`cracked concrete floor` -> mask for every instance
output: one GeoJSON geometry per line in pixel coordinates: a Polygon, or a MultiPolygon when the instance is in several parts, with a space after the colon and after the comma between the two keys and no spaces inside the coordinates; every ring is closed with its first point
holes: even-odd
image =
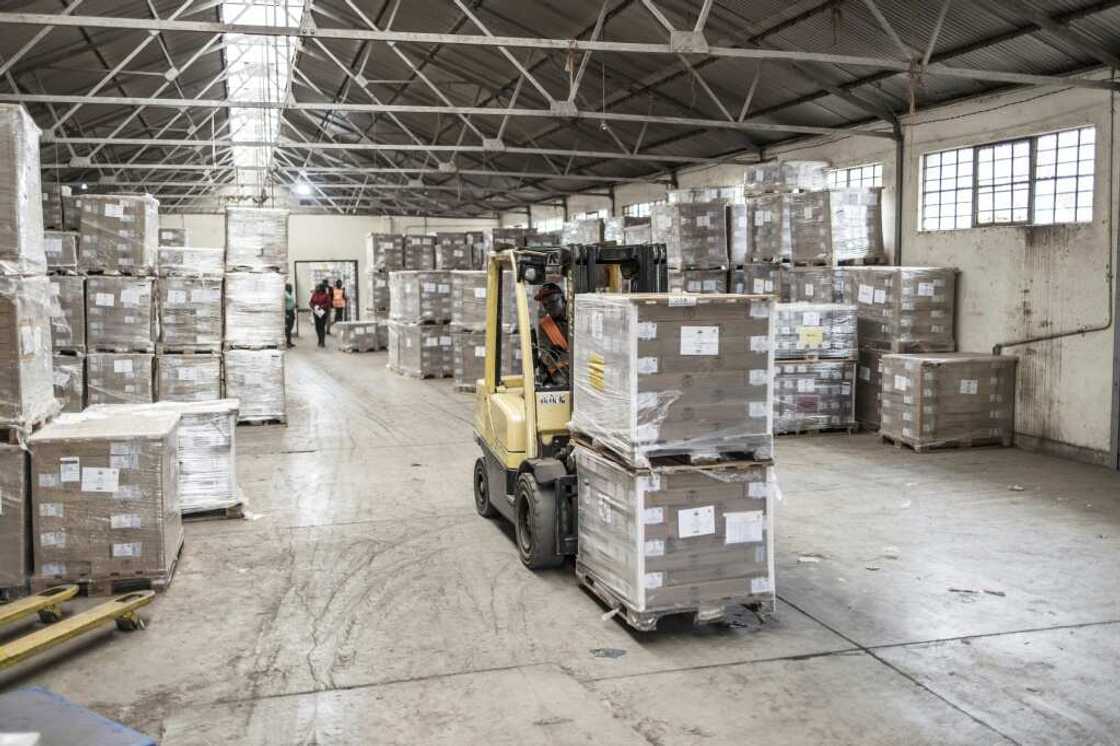
{"type": "Polygon", "coordinates": [[[161,739],[164,744],[553,744],[832,743],[873,744],[1118,743],[1120,733],[1120,474],[1014,450],[980,449],[919,455],[879,444],[874,435],[779,438],[778,464],[784,497],[777,510],[778,613],[766,624],[713,630],[673,622],[657,634],[633,634],[579,588],[569,568],[535,575],[521,568],[506,528],[475,516],[470,492],[472,399],[444,381],[415,381],[386,373],[384,355],[317,352],[304,344],[288,357],[289,426],[239,428],[239,474],[253,520],[189,524],[184,556],[174,583],[147,612],[148,630],[127,636],[111,630],[77,641],[0,676],[0,689],[41,684],[161,739]]]}

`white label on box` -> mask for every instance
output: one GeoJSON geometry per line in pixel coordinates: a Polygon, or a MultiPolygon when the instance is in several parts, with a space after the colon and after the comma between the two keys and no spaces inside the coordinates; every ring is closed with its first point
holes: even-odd
{"type": "Polygon", "coordinates": [[[637,367],[639,374],[656,374],[658,371],[658,357],[643,357],[638,359],[637,367]]]}
{"type": "Polygon", "coordinates": [[[167,300],[168,304],[186,304],[188,296],[185,290],[169,290],[167,292],[167,300]]]}
{"type": "Polygon", "coordinates": [[[124,514],[112,514],[110,520],[111,529],[141,529],[141,516],[136,513],[126,513],[124,514]]]}
{"type": "Polygon", "coordinates": [[[978,392],[978,380],[964,379],[960,383],[960,394],[976,395],[978,392]]]}
{"type": "Polygon", "coordinates": [[[142,542],[132,542],[130,543],[113,543],[111,553],[113,558],[141,557],[142,553],[142,542]]]}
{"type": "Polygon", "coordinates": [[[121,454],[110,454],[110,467],[117,470],[126,469],[139,469],[139,455],[134,453],[125,453],[121,454]]]}
{"type": "Polygon", "coordinates": [[[811,378],[799,378],[797,381],[797,391],[800,393],[811,393],[815,392],[815,380],[811,378]]]}
{"type": "Polygon", "coordinates": [[[61,238],[45,238],[44,245],[45,253],[55,256],[60,255],[62,251],[62,247],[63,243],[61,238]]]}
{"type": "Polygon", "coordinates": [[[769,374],[767,370],[763,369],[752,369],[749,373],[749,382],[751,386],[767,385],[769,378],[769,374]]]}
{"type": "Polygon", "coordinates": [[[763,511],[744,511],[740,512],[725,513],[725,544],[754,543],[762,541],[765,522],[765,517],[763,511]]]}
{"type": "Polygon", "coordinates": [[[130,305],[135,306],[139,305],[141,297],[143,293],[142,289],[138,287],[134,287],[130,288],[125,288],[120,291],[121,305],[130,305]]]}
{"type": "MultiPolygon", "coordinates": [[[[661,475],[656,473],[651,474],[640,477],[638,481],[638,486],[644,493],[661,491],[661,475]]],[[[657,522],[660,522],[660,518],[657,522]]]]}
{"type": "Polygon", "coordinates": [[[810,222],[814,217],[814,211],[811,206],[807,206],[803,208],[803,219],[810,222]]]}
{"type": "Polygon", "coordinates": [[[895,375],[894,378],[894,387],[901,391],[905,391],[907,388],[909,383],[909,379],[903,376],[895,375]]]}
{"type": "Polygon", "coordinates": [[[42,565],[42,574],[46,576],[64,576],[66,573],[66,567],[64,563],[46,563],[42,565]]]}
{"type": "Polygon", "coordinates": [[[651,340],[657,338],[657,322],[639,322],[637,329],[637,335],[639,340],[651,340]]]}
{"type": "Polygon", "coordinates": [[[647,557],[659,557],[665,555],[665,540],[655,539],[653,540],[648,540],[644,542],[644,555],[647,557]]]}
{"type": "Polygon", "coordinates": [[[127,359],[117,359],[113,361],[113,367],[114,373],[126,373],[131,374],[133,371],[133,360],[125,358],[127,359]]]}
{"type": "Polygon", "coordinates": [[[65,457],[60,459],[60,481],[62,484],[78,482],[81,480],[80,458],[76,457],[65,457]]]}
{"type": "Polygon", "coordinates": [[[718,289],[717,280],[704,280],[702,283],[702,287],[705,292],[710,292],[714,293],[718,289]]]}
{"type": "Polygon", "coordinates": [[[39,515],[42,517],[51,517],[64,518],[64,503],[41,503],[39,507],[39,515]]]}
{"type": "Polygon", "coordinates": [[[768,352],[770,348],[770,343],[769,336],[765,335],[750,336],[750,351],[755,352],[768,352]]]}
{"type": "Polygon", "coordinates": [[[934,294],[934,287],[933,283],[923,283],[919,282],[918,285],[918,296],[927,296],[932,297],[934,294]]]}
{"type": "Polygon", "coordinates": [[[445,294],[450,293],[450,284],[438,284],[438,293],[445,294]]]}
{"type": "Polygon", "coordinates": [[[664,523],[664,508],[660,507],[655,508],[647,508],[643,510],[642,517],[642,521],[643,525],[654,525],[664,523]]]}
{"type": "Polygon", "coordinates": [[[421,283],[422,292],[429,293],[435,293],[437,288],[436,283],[421,283]]]}
{"type": "Polygon", "coordinates": [[[220,298],[220,291],[214,289],[202,288],[200,289],[192,289],[190,295],[191,303],[212,303],[217,302],[220,298]]]}
{"type": "Polygon", "coordinates": [[[806,311],[802,313],[803,321],[803,325],[815,327],[821,325],[821,316],[819,312],[810,311],[806,311]]]}
{"type": "Polygon", "coordinates": [[[593,338],[600,339],[603,337],[604,323],[602,313],[598,311],[592,311],[590,315],[590,330],[593,338]]]}
{"type": "Polygon", "coordinates": [[[686,306],[696,306],[696,298],[686,295],[670,295],[668,299],[668,304],[671,307],[686,306]]]}
{"type": "Polygon", "coordinates": [[[95,305],[103,307],[111,307],[115,305],[114,295],[110,293],[95,293],[95,305]]]}
{"type": "Polygon", "coordinates": [[[44,547],[57,547],[64,548],[66,544],[66,535],[63,529],[58,531],[44,532],[40,534],[40,544],[44,547]]]}
{"type": "Polygon", "coordinates": [[[106,468],[84,467],[82,471],[81,488],[82,492],[101,492],[112,493],[117,491],[119,483],[119,468],[106,468]]]}
{"type": "Polygon", "coordinates": [[[483,287],[473,288],[474,297],[477,299],[485,299],[487,295],[487,288],[483,287]]]}
{"type": "Polygon", "coordinates": [[[814,297],[814,285],[811,283],[804,283],[804,295],[807,297],[814,297]]]}
{"type": "Polygon", "coordinates": [[[708,215],[698,215],[696,218],[696,225],[699,227],[708,227],[710,223],[708,215]]]}
{"type": "Polygon", "coordinates": [[[648,573],[643,576],[643,585],[645,589],[650,590],[662,587],[663,583],[663,573],[659,572],[648,573]]]}
{"type": "Polygon", "coordinates": [[[190,368],[179,368],[177,371],[177,379],[180,381],[194,381],[197,377],[197,370],[190,368]]]}
{"type": "Polygon", "coordinates": [[[439,337],[428,337],[423,339],[423,347],[439,347],[439,337]]]}
{"type": "Polygon", "coordinates": [[[687,538],[715,534],[715,509],[714,505],[695,508],[682,509],[678,511],[678,534],[680,538],[687,538]]]}
{"type": "Polygon", "coordinates": [[[680,330],[681,334],[680,343],[680,354],[686,356],[714,356],[719,354],[719,326],[682,326],[680,330]]]}
{"type": "Polygon", "coordinates": [[[24,326],[20,326],[20,346],[22,354],[33,354],[36,350],[34,329],[24,326]]]}
{"type": "Polygon", "coordinates": [[[858,302],[863,303],[872,303],[874,296],[874,290],[873,286],[865,285],[860,284],[858,291],[858,302]]]}
{"type": "Polygon", "coordinates": [[[765,481],[753,481],[748,483],[747,492],[748,497],[755,498],[765,498],[769,496],[769,483],[765,481]]]}
{"type": "Polygon", "coordinates": [[[874,304],[884,304],[886,301],[886,289],[876,289],[874,292],[874,304]]]}
{"type": "Polygon", "coordinates": [[[440,346],[449,347],[452,345],[452,338],[449,336],[441,336],[439,339],[440,346]]]}
{"type": "Polygon", "coordinates": [[[60,480],[59,475],[47,473],[40,473],[38,476],[38,485],[42,488],[54,488],[59,487],[61,483],[60,480]]]}
{"type": "Polygon", "coordinates": [[[105,205],[104,212],[107,217],[122,218],[124,217],[124,210],[123,205],[111,203],[105,205]]]}
{"type": "Polygon", "coordinates": [[[749,403],[748,413],[751,418],[766,418],[770,410],[765,402],[761,402],[753,401],[749,403]]]}
{"type": "Polygon", "coordinates": [[[767,302],[752,302],[750,308],[750,314],[751,318],[769,318],[770,314],[770,304],[767,302]]]}
{"type": "Polygon", "coordinates": [[[474,356],[477,358],[485,358],[485,345],[475,345],[474,348],[474,356]]]}
{"type": "Polygon", "coordinates": [[[768,578],[752,578],[750,585],[752,594],[769,593],[771,590],[771,585],[768,578]]]}
{"type": "Polygon", "coordinates": [[[871,372],[869,367],[863,366],[859,366],[859,376],[861,380],[869,382],[871,378],[871,372]]]}
{"type": "Polygon", "coordinates": [[[753,292],[756,294],[763,294],[767,292],[766,285],[766,281],[761,278],[753,278],[753,292]]]}

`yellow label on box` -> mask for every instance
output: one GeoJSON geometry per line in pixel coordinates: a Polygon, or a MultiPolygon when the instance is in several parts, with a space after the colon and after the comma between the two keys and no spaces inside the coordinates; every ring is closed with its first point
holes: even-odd
{"type": "Polygon", "coordinates": [[[824,329],[820,327],[798,327],[799,341],[799,347],[804,348],[819,348],[823,346],[824,336],[824,329]]]}

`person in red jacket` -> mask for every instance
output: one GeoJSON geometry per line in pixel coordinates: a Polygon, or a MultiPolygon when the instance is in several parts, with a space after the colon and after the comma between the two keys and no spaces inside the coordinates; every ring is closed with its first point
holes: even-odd
{"type": "Polygon", "coordinates": [[[311,295],[309,304],[313,316],[318,342],[318,347],[325,347],[326,326],[331,305],[331,299],[327,283],[322,281],[311,295]]]}

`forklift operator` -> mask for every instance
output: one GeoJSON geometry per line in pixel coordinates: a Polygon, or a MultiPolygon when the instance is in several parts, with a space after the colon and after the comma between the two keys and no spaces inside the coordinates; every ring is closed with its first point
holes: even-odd
{"type": "Polygon", "coordinates": [[[566,303],[563,291],[556,283],[549,282],[542,285],[534,298],[540,302],[544,312],[539,321],[537,339],[539,365],[538,376],[545,385],[568,386],[569,372],[566,303]]]}

